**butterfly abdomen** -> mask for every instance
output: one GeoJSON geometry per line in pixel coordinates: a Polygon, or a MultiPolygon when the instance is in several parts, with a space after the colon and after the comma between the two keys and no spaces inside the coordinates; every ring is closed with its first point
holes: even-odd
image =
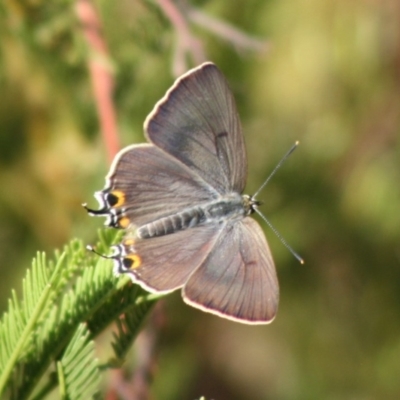
{"type": "Polygon", "coordinates": [[[140,238],[145,239],[160,236],[162,236],[199,225],[205,222],[206,216],[201,206],[197,206],[169,216],[161,218],[157,220],[140,227],[137,233],[140,238]]]}
{"type": "Polygon", "coordinates": [[[137,234],[139,238],[144,239],[171,234],[178,231],[210,223],[222,222],[233,219],[240,218],[246,215],[246,211],[243,199],[239,194],[234,193],[202,205],[196,206],[186,209],[181,212],[164,217],[144,225],[138,228],[137,234]]]}

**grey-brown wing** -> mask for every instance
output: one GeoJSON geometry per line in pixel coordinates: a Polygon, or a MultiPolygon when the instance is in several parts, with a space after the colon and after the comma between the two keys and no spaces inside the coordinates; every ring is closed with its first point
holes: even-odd
{"type": "Polygon", "coordinates": [[[152,292],[169,292],[182,287],[190,275],[204,260],[213,247],[221,229],[218,225],[207,225],[179,231],[172,234],[146,239],[139,239],[126,237],[121,244],[115,247],[116,251],[113,256],[115,267],[114,271],[118,274],[127,273],[134,282],[138,283],[144,288],[152,292]]]}
{"type": "Polygon", "coordinates": [[[209,184],[222,194],[234,191],[241,193],[245,187],[247,172],[247,162],[243,135],[233,95],[223,75],[213,63],[205,63],[180,77],[157,104],[145,121],[145,130],[150,141],[185,164],[193,170],[209,184]]]}
{"type": "Polygon", "coordinates": [[[194,271],[183,288],[183,298],[187,303],[204,311],[210,312],[229,319],[248,324],[261,324],[270,323],[274,318],[277,312],[279,297],[279,287],[273,259],[263,232],[257,222],[249,217],[239,222],[229,224],[222,230],[214,247],[201,266],[194,271]]]}
{"type": "Polygon", "coordinates": [[[208,201],[217,197],[219,193],[186,166],[154,145],[147,144],[129,146],[121,151],[116,157],[107,176],[105,189],[95,194],[100,204],[100,210],[87,209],[92,215],[107,216],[106,225],[121,228],[126,228],[133,225],[138,226],[164,216],[181,211],[186,207],[208,201]]]}

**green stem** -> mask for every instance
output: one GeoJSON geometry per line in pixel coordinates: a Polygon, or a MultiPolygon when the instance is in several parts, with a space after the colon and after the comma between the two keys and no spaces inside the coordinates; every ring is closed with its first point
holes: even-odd
{"type": "Polygon", "coordinates": [[[62,364],[60,360],[58,363],[57,361],[57,372],[58,376],[59,386],[60,399],[65,400],[67,399],[66,388],[65,377],[62,364]]]}

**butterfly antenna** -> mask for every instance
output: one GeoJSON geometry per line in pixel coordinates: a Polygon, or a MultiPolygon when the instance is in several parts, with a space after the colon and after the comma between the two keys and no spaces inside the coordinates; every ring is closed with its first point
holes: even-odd
{"type": "Polygon", "coordinates": [[[293,152],[298,146],[300,141],[296,141],[295,143],[283,157],[278,163],[273,170],[266,180],[264,182],[252,197],[254,200],[257,196],[267,184],[284,162],[293,152]]]}
{"type": "Polygon", "coordinates": [[[299,256],[299,254],[295,252],[278,231],[264,215],[256,208],[255,209],[255,210],[267,224],[274,233],[280,240],[282,243],[298,261],[302,264],[304,264],[304,260],[303,258],[299,256]]]}

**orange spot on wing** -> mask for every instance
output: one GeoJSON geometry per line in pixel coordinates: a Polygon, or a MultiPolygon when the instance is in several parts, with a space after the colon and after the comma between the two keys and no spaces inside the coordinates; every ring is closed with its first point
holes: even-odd
{"type": "Polygon", "coordinates": [[[123,265],[128,269],[134,269],[140,267],[142,261],[140,256],[136,254],[130,254],[123,258],[123,265]]]}
{"type": "Polygon", "coordinates": [[[130,221],[128,217],[123,217],[118,220],[118,224],[121,228],[125,229],[126,228],[130,225],[130,221]]]}
{"type": "Polygon", "coordinates": [[[129,238],[129,239],[124,240],[123,244],[125,245],[123,246],[129,247],[134,245],[135,244],[135,240],[133,238],[129,238]]]}

